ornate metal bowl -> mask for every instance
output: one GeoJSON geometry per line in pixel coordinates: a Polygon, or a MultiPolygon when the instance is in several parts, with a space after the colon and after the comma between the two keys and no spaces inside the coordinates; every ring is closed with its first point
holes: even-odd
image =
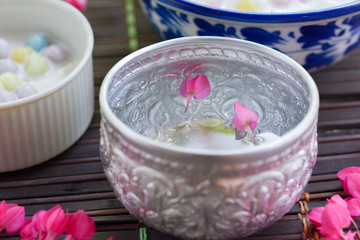
{"type": "Polygon", "coordinates": [[[360,43],[360,2],[356,1],[331,8],[308,12],[284,13],[250,13],[212,8],[197,4],[184,0],[139,0],[145,14],[155,29],[163,39],[168,39],[187,36],[219,36],[243,39],[259,43],[280,51],[293,58],[305,68],[311,72],[326,67],[339,61],[355,50],[360,43]]]}
{"type": "Polygon", "coordinates": [[[317,156],[317,120],[319,100],[316,86],[309,74],[297,63],[288,57],[274,50],[258,44],[236,39],[215,37],[187,37],[162,42],[142,49],[129,55],[117,63],[106,76],[100,90],[101,122],[101,156],[105,173],[118,198],[129,211],[148,225],[164,232],[187,239],[233,239],[249,235],[273,223],[284,215],[299,198],[310,177],[317,156]],[[270,131],[282,137],[275,141],[249,149],[223,150],[201,150],[169,145],[153,140],[159,130],[165,127],[174,126],[197,119],[210,118],[222,119],[226,123],[230,123],[234,114],[233,104],[235,100],[245,104],[259,114],[258,131],[270,131]],[[193,66],[193,74],[203,73],[208,77],[213,90],[207,98],[191,102],[188,112],[184,113],[187,99],[180,96],[179,88],[188,66],[193,66]]]}

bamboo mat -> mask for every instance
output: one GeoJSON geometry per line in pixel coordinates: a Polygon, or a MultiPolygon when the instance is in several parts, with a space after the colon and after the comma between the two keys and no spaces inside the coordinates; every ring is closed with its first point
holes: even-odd
{"type": "MultiPolygon", "coordinates": [[[[102,80],[109,69],[118,61],[136,48],[140,48],[161,41],[150,25],[135,0],[89,0],[88,8],[84,13],[89,20],[93,28],[95,37],[95,47],[93,52],[96,99],[96,110],[90,126],[83,136],[71,147],[60,155],[40,165],[27,169],[9,173],[0,173],[0,199],[25,206],[28,217],[41,209],[47,210],[57,204],[72,212],[83,209],[94,218],[96,225],[96,231],[93,240],[104,240],[111,236],[118,240],[139,240],[139,228],[145,226],[140,224],[137,219],[131,216],[116,198],[104,175],[99,155],[99,125],[100,119],[98,99],[98,93],[102,80]]],[[[336,193],[345,196],[340,183],[336,176],[337,171],[348,166],[360,166],[360,49],[353,55],[334,66],[323,71],[312,74],[318,86],[321,95],[318,129],[319,152],[317,162],[313,174],[302,198],[284,217],[270,227],[247,238],[249,240],[265,240],[272,239],[287,240],[314,239],[313,230],[307,219],[305,213],[315,207],[323,206],[327,198],[336,193]]],[[[156,230],[147,228],[148,240],[176,240],[177,238],[166,235],[156,230]]],[[[0,239],[19,239],[19,236],[10,237],[1,232],[0,239]]]]}

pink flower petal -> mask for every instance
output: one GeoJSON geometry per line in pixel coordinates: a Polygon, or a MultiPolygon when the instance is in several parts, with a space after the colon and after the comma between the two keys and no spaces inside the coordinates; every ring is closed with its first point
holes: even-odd
{"type": "Polygon", "coordinates": [[[206,75],[199,75],[194,78],[195,82],[194,86],[194,90],[196,94],[194,95],[194,99],[201,99],[206,97],[209,96],[211,90],[209,81],[206,75]]]}
{"type": "Polygon", "coordinates": [[[343,169],[337,173],[337,175],[341,181],[344,181],[345,179],[349,173],[356,173],[360,174],[360,167],[356,167],[352,166],[354,167],[348,167],[343,169]]]}
{"type": "Polygon", "coordinates": [[[112,237],[110,237],[106,240],[116,240],[112,237]]]}
{"type": "Polygon", "coordinates": [[[348,227],[351,223],[351,218],[349,210],[345,207],[341,205],[334,203],[328,203],[325,207],[325,208],[322,215],[320,233],[325,236],[332,238],[336,238],[336,236],[339,240],[343,230],[341,229],[348,227]]]}
{"type": "Polygon", "coordinates": [[[86,211],[80,210],[70,216],[65,230],[66,233],[72,235],[72,239],[77,240],[89,240],[94,235],[95,231],[95,226],[94,221],[90,216],[89,218],[85,212],[86,211]]]}
{"type": "Polygon", "coordinates": [[[308,215],[307,213],[307,216],[316,227],[320,227],[321,225],[323,210],[324,212],[325,207],[316,207],[318,208],[314,208],[308,215]]]}
{"type": "Polygon", "coordinates": [[[236,128],[240,130],[247,130],[244,128],[248,125],[249,125],[251,129],[255,129],[257,125],[258,117],[258,116],[255,112],[241,104],[236,101],[234,105],[235,111],[235,116],[233,120],[233,123],[236,128]]]}
{"type": "Polygon", "coordinates": [[[47,211],[44,217],[46,221],[46,223],[45,228],[48,235],[52,235],[53,234],[57,237],[63,234],[67,223],[68,218],[68,214],[64,212],[62,208],[58,205],[47,211]]]}
{"type": "Polygon", "coordinates": [[[25,219],[25,220],[22,226],[21,227],[20,232],[21,240],[25,240],[36,239],[36,238],[38,235],[34,228],[32,219],[25,219]]]}
{"type": "Polygon", "coordinates": [[[345,200],[341,198],[341,196],[337,194],[335,195],[333,195],[329,201],[328,199],[328,203],[333,203],[338,204],[344,207],[347,207],[347,204],[345,200]]]}
{"type": "Polygon", "coordinates": [[[182,97],[186,97],[188,98],[187,105],[185,109],[185,113],[186,112],[189,106],[190,100],[193,96],[194,98],[195,99],[201,99],[207,97],[210,93],[211,89],[210,88],[210,84],[207,77],[204,75],[199,75],[191,79],[191,72],[190,72],[187,78],[182,81],[180,88],[180,93],[182,97]]]}
{"type": "Polygon", "coordinates": [[[7,208],[5,200],[3,200],[0,205],[0,233],[2,228],[2,227],[5,223],[5,217],[7,208]]]}
{"type": "Polygon", "coordinates": [[[185,78],[181,84],[180,89],[180,93],[182,97],[188,97],[188,81],[190,80],[191,72],[186,79],[185,78]]]}
{"type": "Polygon", "coordinates": [[[78,10],[83,11],[86,9],[87,1],[88,0],[66,0],[66,2],[72,5],[78,9],[78,10]]]}
{"type": "Polygon", "coordinates": [[[34,215],[32,219],[32,223],[35,233],[36,231],[39,235],[40,234],[45,231],[46,231],[46,222],[45,218],[46,212],[45,210],[41,210],[34,214],[34,215]]]}
{"type": "Polygon", "coordinates": [[[360,199],[352,198],[348,197],[350,198],[346,198],[345,200],[347,204],[347,207],[349,211],[352,218],[356,218],[360,216],[360,199]]]}
{"type": "Polygon", "coordinates": [[[25,211],[24,207],[18,206],[12,206],[6,210],[5,220],[6,232],[9,234],[13,234],[17,232],[21,227],[25,219],[25,211]]]}
{"type": "MultiPolygon", "coordinates": [[[[195,91],[195,87],[196,77],[187,81],[187,91],[188,95],[194,96],[196,92],[195,91]]],[[[189,75],[190,77],[190,74],[189,75]]]]}
{"type": "Polygon", "coordinates": [[[360,199],[360,174],[356,173],[349,173],[347,177],[345,179],[345,183],[347,187],[347,191],[346,192],[355,198],[360,199]]]}

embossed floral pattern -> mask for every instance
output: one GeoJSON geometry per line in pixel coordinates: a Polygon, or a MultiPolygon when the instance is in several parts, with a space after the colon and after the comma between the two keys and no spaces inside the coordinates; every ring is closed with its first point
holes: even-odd
{"type": "MultiPolygon", "coordinates": [[[[254,168],[258,174],[252,175],[244,175],[242,180],[237,179],[238,171],[244,167],[248,169],[252,166],[245,167],[241,162],[232,166],[233,171],[224,178],[220,172],[218,177],[205,180],[202,176],[187,177],[185,169],[196,169],[205,173],[210,170],[209,165],[193,163],[184,165],[180,162],[176,163],[163,159],[161,164],[159,157],[147,154],[128,142],[120,135],[103,119],[101,123],[101,151],[105,174],[113,187],[118,198],[132,214],[150,226],[173,235],[194,239],[231,239],[249,235],[274,222],[287,212],[298,199],[311,174],[311,169],[315,162],[318,148],[312,148],[312,143],[316,141],[316,124],[304,137],[301,144],[297,144],[290,152],[286,150],[288,155],[284,158],[284,153],[280,153],[272,158],[259,160],[265,164],[254,168]],[[106,144],[105,139],[109,139],[113,144],[106,144]],[[273,162],[268,166],[266,162],[273,162]]],[[[217,168],[219,172],[223,168],[217,168]]]]}

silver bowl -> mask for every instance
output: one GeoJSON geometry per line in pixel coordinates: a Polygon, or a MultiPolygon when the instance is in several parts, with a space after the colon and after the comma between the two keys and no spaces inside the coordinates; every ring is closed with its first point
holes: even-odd
{"type": "Polygon", "coordinates": [[[134,52],[117,63],[106,76],[100,89],[101,125],[101,137],[100,150],[105,173],[118,198],[130,213],[150,226],[163,232],[187,239],[234,239],[252,234],[275,222],[287,212],[299,198],[310,177],[317,155],[317,122],[319,99],[317,88],[311,77],[298,63],[286,56],[265,46],[237,39],[214,37],[187,37],[161,42],[134,52]],[[269,131],[281,136],[278,140],[248,149],[222,150],[203,150],[170,145],[153,140],[162,128],[177,126],[190,121],[207,118],[218,118],[229,124],[234,116],[233,104],[236,100],[252,109],[259,114],[258,131],[269,131]],[[193,69],[194,74],[206,74],[213,89],[207,98],[199,100],[192,100],[188,111],[184,113],[186,99],[180,96],[179,87],[186,74],[184,70],[190,66],[198,66],[193,69]]]}

